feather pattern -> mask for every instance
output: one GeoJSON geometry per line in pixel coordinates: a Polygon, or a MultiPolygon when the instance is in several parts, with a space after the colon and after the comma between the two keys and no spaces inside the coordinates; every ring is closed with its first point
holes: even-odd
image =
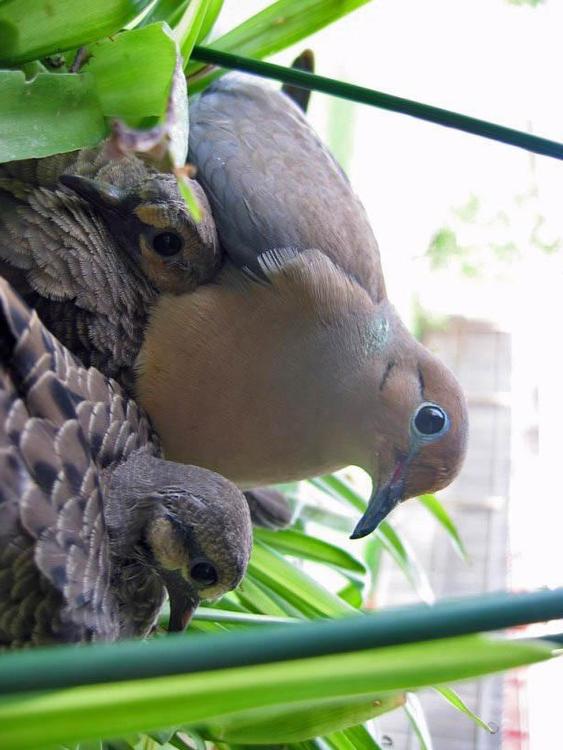
{"type": "MultiPolygon", "coordinates": [[[[108,486],[108,473],[139,449],[149,456],[159,454],[148,422],[133,402],[125,399],[118,385],[92,368],[86,369],[42,326],[36,313],[29,311],[6,282],[0,280],[0,335],[3,365],[0,374],[0,474],[2,478],[0,498],[0,644],[10,645],[117,638],[121,626],[118,604],[112,590],[110,553],[103,512],[103,498],[108,486]]],[[[163,598],[162,586],[156,603],[153,596],[151,624],[163,598]]]]}

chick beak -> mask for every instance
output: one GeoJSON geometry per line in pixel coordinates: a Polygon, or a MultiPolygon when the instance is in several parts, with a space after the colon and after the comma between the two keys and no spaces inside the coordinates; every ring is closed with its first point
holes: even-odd
{"type": "Polygon", "coordinates": [[[187,627],[200,601],[197,593],[188,583],[179,571],[160,570],[160,574],[168,592],[170,605],[170,614],[168,632],[181,632],[187,627]]]}
{"type": "Polygon", "coordinates": [[[403,498],[405,475],[409,458],[404,456],[397,459],[390,480],[384,484],[376,485],[369,500],[367,510],[359,521],[350,537],[352,539],[362,538],[375,530],[378,526],[403,498]]]}

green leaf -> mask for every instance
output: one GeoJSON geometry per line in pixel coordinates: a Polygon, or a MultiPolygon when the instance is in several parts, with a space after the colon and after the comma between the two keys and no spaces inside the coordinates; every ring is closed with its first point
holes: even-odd
{"type": "Polygon", "coordinates": [[[432,739],[428,727],[423,709],[417,696],[408,692],[404,708],[405,712],[417,738],[420,750],[433,750],[432,739]]]}
{"type": "Polygon", "coordinates": [[[336,499],[343,501],[362,513],[364,513],[367,507],[367,502],[347,481],[336,475],[326,475],[309,481],[314,485],[336,499]]]}
{"type": "Polygon", "coordinates": [[[155,23],[163,21],[167,23],[170,27],[174,26],[184,13],[186,7],[192,0],[157,0],[149,12],[145,15],[139,23],[136,28],[140,28],[155,23]]]}
{"type": "Polygon", "coordinates": [[[490,733],[495,733],[496,730],[489,724],[481,718],[466,705],[459,696],[452,688],[443,686],[435,688],[438,693],[447,701],[459,711],[463,713],[473,721],[476,725],[490,733]]]}
{"type": "Polygon", "coordinates": [[[296,623],[303,621],[297,618],[285,617],[277,617],[261,614],[255,614],[246,612],[230,611],[222,609],[207,607],[198,607],[193,617],[193,622],[200,621],[208,621],[236,625],[260,625],[258,626],[277,624],[296,623]]]}
{"type": "Polygon", "coordinates": [[[97,0],[87,3],[81,3],[76,0],[7,0],[0,5],[0,63],[11,65],[17,64],[63,51],[76,48],[117,32],[140,13],[152,0],[97,0]]]}
{"type": "Polygon", "coordinates": [[[22,71],[0,71],[0,114],[2,125],[2,137],[0,141],[0,162],[46,156],[96,145],[108,132],[92,76],[88,74],[40,74],[27,83],[22,71]]]}
{"type": "Polygon", "coordinates": [[[315,703],[296,707],[275,707],[231,715],[200,730],[201,734],[208,740],[240,744],[282,744],[303,741],[355,726],[396,708],[405,702],[402,693],[373,700],[360,700],[325,702],[319,705],[315,703]]]}
{"type": "Polygon", "coordinates": [[[447,533],[451,541],[454,548],[461,558],[467,562],[469,558],[461,537],[457,528],[453,520],[440,501],[433,494],[426,494],[418,498],[421,503],[432,514],[447,533]]]}
{"type": "Polygon", "coordinates": [[[302,612],[308,615],[312,612],[316,617],[341,617],[347,614],[358,613],[355,609],[330,592],[305,573],[292,565],[281,556],[258,541],[254,547],[248,569],[256,578],[286,599],[302,612]]]}
{"type": "Polygon", "coordinates": [[[359,725],[355,727],[333,733],[323,738],[327,747],[333,750],[382,750],[364,726],[359,725]]]}
{"type": "Polygon", "coordinates": [[[265,614],[271,616],[282,616],[292,615],[295,610],[293,606],[260,582],[254,579],[251,573],[247,573],[242,584],[237,591],[237,595],[240,601],[252,612],[265,614]]]}
{"type": "MultiPolygon", "coordinates": [[[[278,0],[213,42],[212,48],[260,59],[292,45],[333,22],[369,1],[367,0],[278,0]]],[[[214,71],[201,76],[191,88],[192,93],[203,88],[225,71],[214,71]]],[[[205,67],[200,63],[194,63],[187,68],[187,73],[190,77],[205,67]]]]}
{"type": "Polygon", "coordinates": [[[207,6],[207,12],[200,30],[200,33],[197,39],[198,44],[208,36],[212,29],[223,6],[224,0],[209,0],[207,6]]]}
{"type": "Polygon", "coordinates": [[[366,568],[359,560],[342,548],[319,539],[291,529],[275,531],[266,529],[255,529],[255,539],[262,541],[271,547],[283,553],[302,558],[331,565],[341,569],[362,575],[366,573],[366,568]]]}
{"type": "Polygon", "coordinates": [[[209,10],[210,0],[191,0],[174,29],[174,34],[185,60],[188,60],[196,41],[201,37],[201,33],[202,26],[209,10]]]}
{"type": "Polygon", "coordinates": [[[424,571],[419,563],[416,559],[413,551],[403,538],[402,540],[389,522],[383,521],[379,526],[375,533],[381,540],[385,548],[393,558],[408,579],[422,601],[429,603],[435,602],[435,597],[427,577],[424,571]]]}
{"type": "Polygon", "coordinates": [[[180,193],[184,200],[189,211],[196,222],[201,221],[201,208],[193,192],[187,179],[178,176],[177,182],[180,193]]]}
{"type": "Polygon", "coordinates": [[[161,118],[166,110],[177,57],[177,48],[169,28],[162,22],[142,28],[117,34],[114,38],[91,45],[89,51],[93,54],[82,70],[93,73],[104,115],[121,118],[132,126],[137,126],[147,117],[161,118]]]}
{"type": "MultiPolygon", "coordinates": [[[[321,657],[170,677],[81,687],[5,698],[0,707],[3,745],[11,750],[28,750],[101,737],[113,737],[137,731],[151,731],[182,724],[196,727],[236,712],[276,706],[292,706],[296,709],[305,703],[352,699],[374,700],[383,693],[395,692],[467,678],[547,659],[551,656],[551,648],[544,643],[498,640],[477,636],[463,637],[321,657]]],[[[75,659],[80,658],[81,649],[75,651],[75,659]]]]}

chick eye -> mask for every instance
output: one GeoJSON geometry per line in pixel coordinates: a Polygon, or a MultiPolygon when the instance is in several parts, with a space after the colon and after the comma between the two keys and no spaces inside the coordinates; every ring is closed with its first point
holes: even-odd
{"type": "Polygon", "coordinates": [[[215,584],[218,579],[218,574],[216,568],[211,563],[205,562],[200,562],[193,564],[190,570],[191,577],[198,583],[205,586],[209,586],[215,584]]]}
{"type": "Polygon", "coordinates": [[[152,239],[152,247],[158,254],[166,257],[171,256],[180,251],[183,245],[183,240],[177,233],[168,231],[156,234],[152,239]]]}
{"type": "Polygon", "coordinates": [[[445,411],[440,407],[434,404],[427,404],[421,405],[415,414],[413,422],[414,428],[417,433],[422,436],[437,436],[444,432],[448,425],[448,419],[445,411]]]}

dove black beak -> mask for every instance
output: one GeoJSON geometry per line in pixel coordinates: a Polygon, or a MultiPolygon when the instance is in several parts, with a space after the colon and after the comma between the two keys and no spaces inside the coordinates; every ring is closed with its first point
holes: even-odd
{"type": "Polygon", "coordinates": [[[189,584],[179,571],[174,571],[160,570],[160,574],[168,592],[170,607],[170,614],[168,632],[181,632],[187,627],[199,603],[199,595],[189,584]]]}
{"type": "Polygon", "coordinates": [[[361,538],[374,531],[403,498],[404,488],[404,480],[409,458],[400,458],[396,462],[392,477],[385,485],[376,487],[369,500],[367,509],[355,528],[350,538],[355,539],[361,538]]]}

